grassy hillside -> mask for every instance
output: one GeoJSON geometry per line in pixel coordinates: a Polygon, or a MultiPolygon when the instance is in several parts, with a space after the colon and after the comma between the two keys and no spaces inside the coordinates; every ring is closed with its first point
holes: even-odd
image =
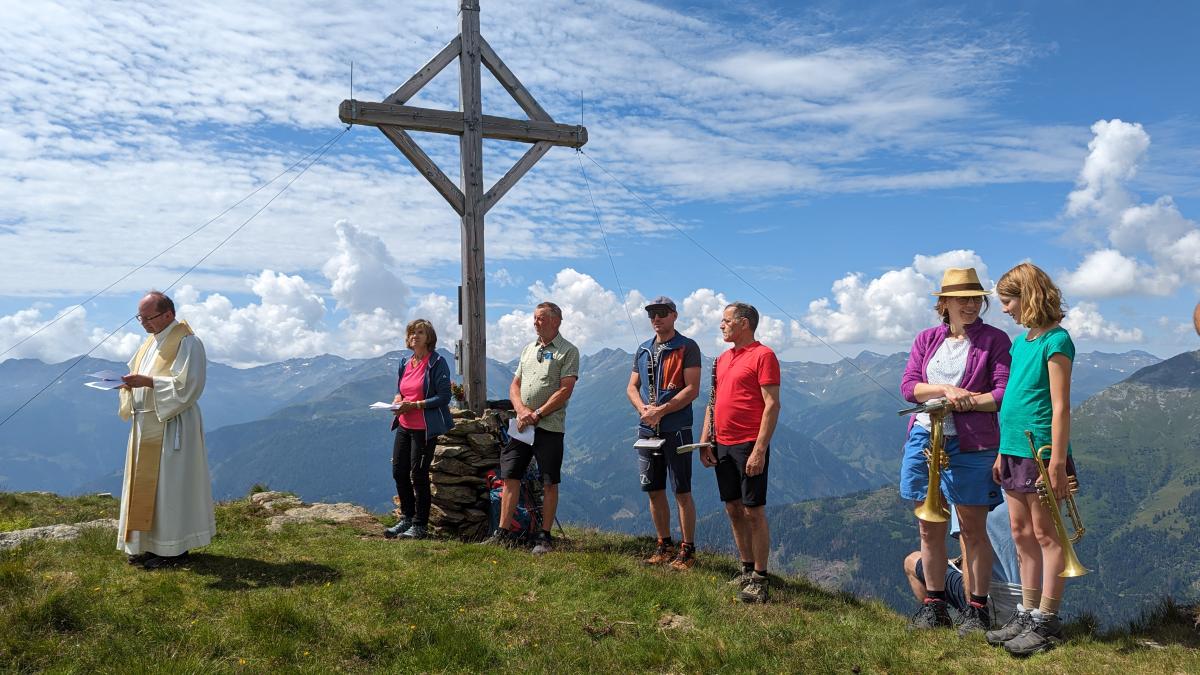
{"type": "MultiPolygon", "coordinates": [[[[950,631],[910,636],[903,618],[878,603],[825,592],[803,581],[790,579],[777,588],[771,605],[750,607],[736,602],[724,580],[734,571],[731,561],[708,554],[689,575],[642,568],[637,561],[646,541],[574,530],[560,552],[537,560],[527,553],[442,541],[400,543],[329,525],[296,525],[268,534],[261,512],[244,500],[218,507],[219,538],[182,568],[152,572],[131,568],[113,548],[113,532],[93,531],[73,543],[38,542],[0,554],[0,669],[15,671],[127,672],[130,668],[169,672],[493,671],[626,672],[1038,672],[1197,672],[1200,662],[1191,625],[1160,621],[1144,627],[1155,644],[1127,635],[1093,636],[1077,633],[1071,645],[1021,663],[979,641],[960,641],[950,631]]],[[[94,504],[10,494],[0,504],[0,519],[42,521],[46,512],[95,514],[94,504]]]]}

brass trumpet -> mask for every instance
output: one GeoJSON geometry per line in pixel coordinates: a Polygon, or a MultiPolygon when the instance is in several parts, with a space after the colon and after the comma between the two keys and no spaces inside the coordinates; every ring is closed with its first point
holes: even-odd
{"type": "Polygon", "coordinates": [[[943,399],[900,411],[899,415],[924,412],[930,415],[930,440],[924,451],[929,471],[929,479],[926,500],[913,511],[919,519],[927,522],[942,523],[949,521],[950,513],[940,489],[940,470],[949,467],[949,458],[945,452],[943,423],[945,416],[949,411],[949,403],[943,399]]]}
{"type": "Polygon", "coordinates": [[[1039,499],[1051,513],[1057,535],[1064,552],[1064,569],[1058,576],[1068,578],[1079,577],[1087,574],[1089,570],[1082,565],[1074,552],[1073,545],[1081,539],[1086,531],[1076,505],[1073,495],[1078,492],[1078,481],[1073,475],[1068,477],[1069,492],[1065,499],[1068,516],[1072,522],[1074,533],[1068,537],[1062,516],[1060,503],[1051,489],[1050,476],[1045,462],[1049,460],[1051,445],[1036,447],[1032,431],[1025,431],[1041,479],[1036,486],[1039,499]],[[1046,452],[1046,460],[1043,459],[1042,452],[1046,452]]]}

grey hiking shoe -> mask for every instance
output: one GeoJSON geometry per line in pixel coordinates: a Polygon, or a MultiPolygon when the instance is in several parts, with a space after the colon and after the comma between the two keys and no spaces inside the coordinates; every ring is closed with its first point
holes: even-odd
{"type": "Polygon", "coordinates": [[[554,551],[554,547],[551,535],[548,533],[543,531],[537,535],[536,543],[531,552],[532,554],[540,556],[554,551]]]}
{"type": "Polygon", "coordinates": [[[483,541],[483,544],[488,545],[499,546],[505,548],[511,548],[516,542],[512,532],[501,528],[497,528],[490,537],[483,541]]]}
{"type": "Polygon", "coordinates": [[[1063,641],[1062,622],[1057,615],[1033,617],[1031,628],[1003,644],[1007,652],[1014,656],[1024,657],[1052,649],[1063,641]]]}
{"type": "Polygon", "coordinates": [[[951,627],[953,624],[946,601],[926,598],[919,609],[911,618],[908,625],[908,630],[924,630],[945,627],[951,627]]]}
{"type": "Polygon", "coordinates": [[[401,517],[401,519],[392,527],[385,529],[384,534],[385,537],[390,539],[395,538],[408,531],[412,526],[412,519],[407,517],[401,517]]]}
{"type": "Polygon", "coordinates": [[[767,576],[753,572],[748,582],[739,593],[738,598],[745,603],[766,603],[768,599],[769,580],[767,576]]]}
{"type": "Polygon", "coordinates": [[[985,635],[986,641],[993,646],[1000,646],[1025,632],[1030,626],[1032,622],[1031,612],[1019,607],[1013,614],[1005,625],[998,629],[987,631],[985,635]]]}
{"type": "Polygon", "coordinates": [[[745,587],[750,582],[753,572],[745,571],[736,574],[726,583],[730,586],[735,586],[740,589],[745,587]]]}
{"type": "Polygon", "coordinates": [[[426,527],[422,525],[412,525],[411,527],[399,535],[402,539],[416,540],[425,539],[428,535],[426,527]]]}
{"type": "Polygon", "coordinates": [[[991,626],[989,607],[985,606],[978,606],[969,602],[967,606],[960,615],[958,626],[958,634],[960,638],[965,638],[971,633],[988,631],[991,626]]]}

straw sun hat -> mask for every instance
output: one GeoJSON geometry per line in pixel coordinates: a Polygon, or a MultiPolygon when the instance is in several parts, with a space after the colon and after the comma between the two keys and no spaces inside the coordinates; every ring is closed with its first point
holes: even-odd
{"type": "Polygon", "coordinates": [[[962,297],[985,296],[990,295],[990,291],[984,289],[974,268],[949,268],[944,272],[940,291],[931,294],[942,297],[962,297]]]}

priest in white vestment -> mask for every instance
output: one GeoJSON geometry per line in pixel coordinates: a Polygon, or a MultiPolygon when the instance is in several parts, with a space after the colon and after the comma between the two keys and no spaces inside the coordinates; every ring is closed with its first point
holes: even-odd
{"type": "Polygon", "coordinates": [[[120,416],[133,422],[127,448],[121,503],[117,548],[129,555],[130,563],[153,569],[176,563],[190,550],[210,543],[216,528],[200,408],[197,403],[205,385],[206,361],[204,347],[185,322],[176,322],[173,302],[161,292],[151,291],[139,302],[137,319],[149,335],[131,361],[120,392],[120,416]]]}

